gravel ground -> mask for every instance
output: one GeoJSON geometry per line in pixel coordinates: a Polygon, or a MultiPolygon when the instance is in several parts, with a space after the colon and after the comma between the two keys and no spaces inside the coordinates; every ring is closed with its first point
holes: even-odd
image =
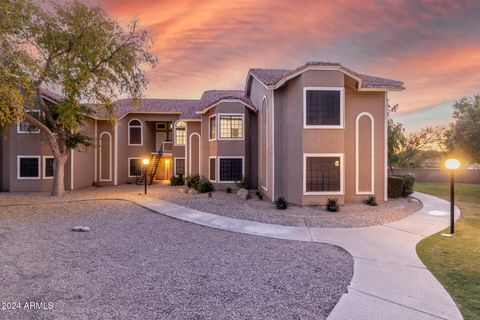
{"type": "MultiPolygon", "coordinates": [[[[181,188],[162,184],[149,185],[148,196],[165,200],[198,210],[236,218],[274,224],[304,227],[344,228],[369,226],[383,224],[399,220],[406,217],[422,208],[422,204],[414,198],[391,199],[387,202],[380,202],[377,207],[368,206],[360,202],[356,203],[349,203],[341,207],[340,211],[336,213],[327,212],[323,207],[303,207],[292,205],[286,210],[277,210],[269,200],[258,201],[254,191],[251,192],[252,198],[246,201],[238,199],[235,193],[228,194],[224,192],[213,192],[213,198],[208,198],[207,194],[193,195],[187,195],[177,191],[181,188]]],[[[5,205],[19,203],[42,203],[54,201],[68,201],[82,199],[86,199],[134,197],[144,197],[142,186],[130,185],[121,185],[116,187],[89,188],[68,192],[64,197],[52,198],[46,193],[0,193],[0,205],[5,205]]]]}
{"type": "Polygon", "coordinates": [[[61,198],[51,198],[44,194],[0,194],[0,266],[1,270],[0,301],[22,301],[47,302],[53,302],[53,310],[19,311],[0,310],[0,319],[275,319],[325,319],[346,289],[353,273],[353,259],[346,251],[332,245],[271,239],[228,232],[191,224],[154,213],[125,201],[87,201],[67,203],[51,203],[55,201],[73,201],[76,197],[99,196],[97,191],[93,196],[91,190],[71,193],[61,198]],[[71,232],[70,228],[77,225],[89,226],[92,231],[83,233],[71,232]],[[27,201],[30,205],[13,205],[27,201]],[[50,204],[32,205],[42,201],[50,204]]]}

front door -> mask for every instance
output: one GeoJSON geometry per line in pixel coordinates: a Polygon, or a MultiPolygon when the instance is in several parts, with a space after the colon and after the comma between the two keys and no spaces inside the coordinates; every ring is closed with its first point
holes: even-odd
{"type": "Polygon", "coordinates": [[[164,131],[157,131],[156,134],[156,151],[159,151],[164,141],[166,141],[167,137],[167,133],[164,131]]]}

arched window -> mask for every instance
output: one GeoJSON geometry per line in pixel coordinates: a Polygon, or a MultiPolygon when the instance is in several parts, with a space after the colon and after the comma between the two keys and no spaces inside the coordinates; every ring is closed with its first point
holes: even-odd
{"type": "Polygon", "coordinates": [[[175,123],[174,132],[174,139],[175,145],[185,145],[186,137],[186,124],[184,121],[180,121],[180,120],[175,123]]]}
{"type": "Polygon", "coordinates": [[[129,121],[128,126],[128,145],[133,146],[139,146],[143,145],[143,135],[142,124],[141,120],[133,119],[129,121]]]}

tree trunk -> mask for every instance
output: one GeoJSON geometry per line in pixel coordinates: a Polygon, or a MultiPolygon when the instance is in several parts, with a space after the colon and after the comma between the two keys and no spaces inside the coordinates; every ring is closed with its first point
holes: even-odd
{"type": "Polygon", "coordinates": [[[54,165],[53,163],[54,175],[52,185],[52,190],[51,195],[54,196],[60,196],[64,194],[65,194],[65,188],[64,177],[65,165],[68,159],[68,153],[64,153],[66,154],[61,154],[58,156],[54,155],[54,165]]]}

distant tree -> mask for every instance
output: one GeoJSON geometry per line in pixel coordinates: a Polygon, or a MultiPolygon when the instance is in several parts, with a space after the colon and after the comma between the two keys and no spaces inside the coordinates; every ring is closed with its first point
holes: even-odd
{"type": "Polygon", "coordinates": [[[388,162],[390,170],[393,174],[393,167],[417,167],[424,161],[438,156],[442,153],[445,128],[444,126],[433,126],[422,128],[419,132],[406,134],[402,123],[397,122],[392,119],[391,114],[398,110],[398,105],[388,105],[388,117],[387,121],[388,127],[388,162]]]}
{"type": "Polygon", "coordinates": [[[480,163],[480,95],[476,95],[471,98],[467,97],[455,102],[453,106],[454,110],[453,117],[455,121],[445,133],[446,147],[452,152],[462,153],[463,156],[470,161],[480,163]]]}
{"type": "Polygon", "coordinates": [[[135,99],[140,98],[148,82],[144,70],[144,66],[154,66],[157,58],[150,52],[152,43],[150,35],[144,30],[140,30],[136,19],[124,27],[112,18],[100,7],[87,5],[79,1],[69,1],[64,4],[37,2],[33,0],[0,0],[0,126],[5,127],[25,119],[40,130],[47,139],[54,157],[54,177],[52,187],[52,195],[60,195],[64,193],[64,168],[68,157],[69,151],[89,144],[89,138],[79,131],[82,123],[91,111],[83,102],[100,104],[107,115],[111,110],[111,103],[119,94],[125,94],[135,99]],[[46,86],[58,88],[64,98],[57,104],[46,103],[42,97],[42,89],[46,86]],[[25,112],[29,108],[41,110],[41,116],[35,117],[25,112]]]}

